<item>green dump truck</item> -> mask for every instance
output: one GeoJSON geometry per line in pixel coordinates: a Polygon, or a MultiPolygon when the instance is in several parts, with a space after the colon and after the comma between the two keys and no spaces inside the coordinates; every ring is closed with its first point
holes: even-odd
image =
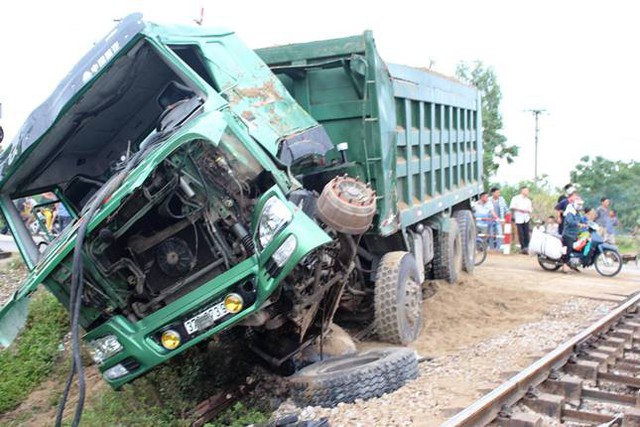
{"type": "MultiPolygon", "coordinates": [[[[475,229],[469,201],[479,193],[482,174],[480,98],[476,89],[424,70],[388,64],[379,57],[370,31],[355,37],[251,51],[229,30],[153,25],[132,14],[80,61],[44,103],[35,110],[0,159],[0,206],[30,273],[24,284],[0,311],[0,344],[8,345],[25,322],[28,296],[41,284],[72,311],[72,337],[78,337],[80,327],[106,382],[117,388],[182,352],[230,329],[269,364],[294,370],[304,365],[301,352],[324,338],[334,319],[373,325],[380,340],[405,345],[416,339],[423,323],[421,284],[426,277],[455,281],[460,268],[473,269],[475,229]],[[20,208],[29,197],[47,201],[66,227],[48,242],[34,240],[27,227],[29,213],[20,208]]],[[[412,376],[405,352],[399,383],[412,376]]],[[[382,352],[358,360],[374,364],[388,355],[382,352]]]]}

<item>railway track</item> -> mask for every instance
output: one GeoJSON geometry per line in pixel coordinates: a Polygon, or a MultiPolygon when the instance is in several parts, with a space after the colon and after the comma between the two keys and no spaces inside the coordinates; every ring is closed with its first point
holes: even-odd
{"type": "Polygon", "coordinates": [[[491,426],[516,427],[531,427],[560,425],[575,426],[640,426],[640,293],[627,299],[603,318],[576,336],[561,345],[528,367],[445,422],[441,427],[491,426]]]}

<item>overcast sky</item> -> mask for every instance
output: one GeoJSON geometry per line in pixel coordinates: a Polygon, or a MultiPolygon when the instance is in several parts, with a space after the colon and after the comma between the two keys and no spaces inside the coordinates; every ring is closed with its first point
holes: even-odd
{"type": "Polygon", "coordinates": [[[233,30],[251,48],[353,35],[371,28],[382,56],[386,61],[425,67],[433,60],[435,71],[453,75],[457,62],[479,60],[495,68],[503,94],[501,109],[504,121],[504,133],[509,143],[521,146],[521,154],[513,165],[501,167],[498,180],[512,182],[533,177],[534,120],[527,108],[544,108],[549,112],[540,118],[539,172],[550,176],[552,183],[559,186],[567,181],[571,169],[583,155],[601,155],[611,159],[640,160],[640,131],[639,120],[640,80],[639,76],[640,8],[635,2],[547,1],[396,1],[388,2],[328,0],[314,2],[270,0],[266,1],[122,1],[6,1],[0,2],[0,101],[3,115],[0,121],[6,134],[4,146],[13,137],[28,114],[47,97],[61,79],[90,47],[115,25],[113,20],[139,10],[147,20],[163,23],[192,23],[204,6],[204,26],[223,26],[233,30]]]}

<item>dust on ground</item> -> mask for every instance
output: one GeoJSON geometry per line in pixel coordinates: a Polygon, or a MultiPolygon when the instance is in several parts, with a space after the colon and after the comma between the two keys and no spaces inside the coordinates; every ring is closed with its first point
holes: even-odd
{"type": "Polygon", "coordinates": [[[509,289],[493,286],[485,279],[463,273],[462,279],[456,284],[438,282],[433,285],[437,287],[436,294],[424,301],[425,326],[419,338],[412,347],[416,349],[421,356],[437,356],[458,350],[503,330],[518,324],[540,318],[548,309],[549,305],[553,303],[553,298],[539,292],[516,289],[509,289]]]}
{"type": "Polygon", "coordinates": [[[4,306],[9,299],[20,286],[27,275],[28,271],[25,265],[17,254],[13,254],[10,258],[0,260],[0,307],[4,306]]]}
{"type": "Polygon", "coordinates": [[[331,409],[315,407],[296,408],[290,400],[284,403],[276,413],[298,411],[305,420],[328,417],[332,426],[436,426],[517,372],[528,366],[536,359],[576,334],[607,313],[620,301],[640,287],[640,271],[627,268],[616,278],[599,277],[592,269],[571,275],[542,271],[535,258],[520,255],[510,256],[491,255],[486,264],[476,269],[473,276],[463,275],[460,283],[453,285],[437,282],[437,292],[424,304],[425,328],[420,337],[412,346],[419,354],[430,359],[420,365],[420,376],[397,391],[372,400],[339,405],[331,409]]]}
{"type": "MultiPolygon", "coordinates": [[[[55,372],[25,399],[19,406],[12,410],[0,415],[0,425],[27,427],[40,427],[44,425],[54,425],[59,400],[62,394],[66,372],[55,372]]],[[[92,365],[85,367],[86,395],[88,399],[98,395],[110,387],[103,380],[96,366],[92,365]]],[[[78,397],[77,388],[75,384],[71,389],[65,411],[63,421],[69,423],[73,417],[78,397]]],[[[86,401],[85,407],[91,406],[91,401],[86,401]]]]}
{"type": "MultiPolygon", "coordinates": [[[[395,392],[376,399],[326,409],[313,407],[297,408],[287,399],[276,413],[299,411],[305,419],[328,417],[332,426],[435,426],[474,400],[566,339],[572,336],[609,311],[616,303],[640,287],[640,269],[626,267],[617,278],[604,278],[589,270],[573,275],[564,275],[542,271],[534,258],[517,255],[509,257],[490,255],[486,263],[475,271],[473,276],[463,275],[460,283],[453,285],[441,282],[432,285],[438,291],[424,302],[425,327],[420,337],[412,347],[421,355],[430,359],[420,365],[420,377],[395,392]]],[[[50,423],[55,413],[54,399],[61,385],[53,379],[45,383],[18,408],[0,418],[0,423],[19,420],[20,425],[40,425],[50,423]]],[[[271,381],[273,374],[265,373],[253,379],[266,385],[257,389],[263,394],[271,396],[275,408],[281,401],[279,397],[286,388],[286,380],[271,381]]],[[[106,386],[94,368],[88,368],[89,382],[93,386],[88,396],[100,393],[106,386]]],[[[21,279],[3,278],[0,273],[0,289],[21,279]]]]}

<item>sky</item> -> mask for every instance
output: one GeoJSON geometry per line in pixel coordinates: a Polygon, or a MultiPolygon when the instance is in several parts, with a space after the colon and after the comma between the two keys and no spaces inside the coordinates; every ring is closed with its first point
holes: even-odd
{"type": "Polygon", "coordinates": [[[6,132],[3,147],[12,139],[29,113],[42,102],[93,43],[106,35],[115,24],[114,20],[135,12],[142,12],[146,20],[162,23],[192,24],[204,7],[204,26],[225,27],[234,30],[249,47],[253,48],[355,35],[367,29],[372,30],[382,57],[388,62],[417,66],[429,66],[441,73],[453,75],[458,62],[479,60],[495,69],[502,92],[503,133],[510,143],[520,147],[520,154],[513,164],[500,166],[497,181],[513,183],[534,177],[534,119],[528,109],[546,109],[540,117],[538,172],[549,176],[550,183],[558,187],[568,182],[570,171],[582,157],[600,155],[613,160],[640,160],[640,123],[638,119],[640,90],[638,42],[640,38],[639,7],[630,1],[465,1],[397,0],[390,2],[324,0],[320,2],[274,0],[264,1],[224,1],[184,0],[35,1],[0,1],[0,102],[3,108],[0,123],[6,132]]]}

